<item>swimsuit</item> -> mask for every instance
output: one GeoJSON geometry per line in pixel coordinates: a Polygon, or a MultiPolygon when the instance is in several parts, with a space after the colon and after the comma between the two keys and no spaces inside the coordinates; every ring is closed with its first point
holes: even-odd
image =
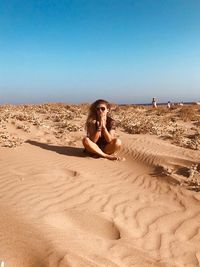
{"type": "MultiPolygon", "coordinates": [[[[107,117],[106,123],[106,127],[108,131],[109,133],[110,131],[111,130],[115,130],[116,128],[116,121],[110,117],[107,117]]],[[[108,143],[105,138],[103,134],[102,137],[101,135],[96,143],[102,150],[108,143]]],[[[96,129],[98,128],[97,126],[97,122],[96,125],[96,129]]]]}

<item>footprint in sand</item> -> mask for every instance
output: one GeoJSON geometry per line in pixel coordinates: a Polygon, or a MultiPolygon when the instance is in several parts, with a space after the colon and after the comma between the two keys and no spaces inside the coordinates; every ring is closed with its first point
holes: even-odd
{"type": "Polygon", "coordinates": [[[80,210],[71,209],[61,213],[56,213],[46,216],[44,219],[47,224],[65,232],[67,232],[74,229],[83,232],[88,233],[88,235],[93,235],[101,237],[105,239],[116,240],[120,238],[120,233],[118,229],[112,221],[112,220],[107,218],[103,215],[98,213],[88,212],[90,211],[80,210]]]}

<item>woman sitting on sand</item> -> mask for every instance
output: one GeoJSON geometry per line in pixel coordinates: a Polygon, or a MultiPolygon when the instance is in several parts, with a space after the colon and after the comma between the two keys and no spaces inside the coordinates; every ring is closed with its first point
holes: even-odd
{"type": "Polygon", "coordinates": [[[112,160],[119,160],[120,158],[112,154],[121,148],[121,143],[120,139],[116,138],[115,135],[116,123],[111,117],[107,116],[110,108],[110,104],[106,100],[98,99],[90,106],[89,113],[86,123],[87,137],[83,138],[83,144],[86,150],[86,151],[99,156],[105,158],[112,160]]]}

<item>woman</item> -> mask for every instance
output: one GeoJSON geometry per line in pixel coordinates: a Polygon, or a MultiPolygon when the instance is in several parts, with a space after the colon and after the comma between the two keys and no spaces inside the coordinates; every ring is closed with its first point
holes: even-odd
{"type": "Polygon", "coordinates": [[[87,137],[83,138],[83,144],[86,150],[86,151],[111,160],[119,160],[120,158],[112,154],[121,148],[121,143],[120,139],[116,138],[115,135],[116,123],[111,117],[107,116],[110,109],[110,104],[106,100],[100,99],[97,100],[90,106],[89,113],[86,123],[87,137]]]}
{"type": "Polygon", "coordinates": [[[157,103],[155,97],[152,99],[152,107],[156,109],[157,107],[157,103]]]}

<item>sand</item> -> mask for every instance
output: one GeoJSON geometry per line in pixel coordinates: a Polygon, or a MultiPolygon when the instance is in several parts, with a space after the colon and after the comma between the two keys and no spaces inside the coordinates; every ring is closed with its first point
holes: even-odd
{"type": "Polygon", "coordinates": [[[2,260],[5,267],[133,267],[166,266],[193,267],[200,266],[200,196],[198,184],[200,180],[200,151],[176,145],[170,140],[149,134],[131,134],[124,132],[120,126],[117,132],[124,146],[119,155],[126,158],[126,161],[119,162],[98,158],[93,158],[84,153],[81,140],[85,133],[83,127],[86,116],[86,108],[77,106],[70,109],[72,117],[63,117],[68,111],[62,107],[54,108],[48,106],[31,106],[21,107],[8,105],[1,108],[1,115],[0,180],[0,264],[2,260]],[[66,120],[72,124],[66,126],[66,120]]]}

